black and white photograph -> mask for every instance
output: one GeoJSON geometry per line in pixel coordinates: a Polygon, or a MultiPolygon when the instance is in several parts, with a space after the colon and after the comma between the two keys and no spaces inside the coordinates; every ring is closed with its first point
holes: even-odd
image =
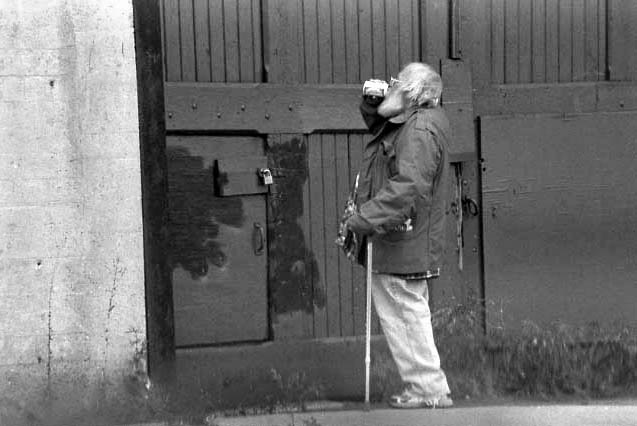
{"type": "Polygon", "coordinates": [[[0,0],[0,426],[637,426],[637,0],[0,0]]]}

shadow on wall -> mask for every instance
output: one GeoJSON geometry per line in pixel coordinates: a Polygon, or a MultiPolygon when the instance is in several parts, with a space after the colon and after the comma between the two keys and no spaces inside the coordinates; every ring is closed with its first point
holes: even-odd
{"type": "Polygon", "coordinates": [[[194,279],[207,275],[209,263],[220,268],[227,262],[227,255],[222,251],[222,246],[217,240],[221,224],[238,228],[242,227],[245,220],[242,200],[238,197],[214,197],[213,165],[204,166],[204,159],[200,156],[192,156],[185,147],[168,147],[167,152],[169,179],[168,201],[170,222],[169,229],[169,263],[173,270],[180,267],[188,271],[194,279]]]}

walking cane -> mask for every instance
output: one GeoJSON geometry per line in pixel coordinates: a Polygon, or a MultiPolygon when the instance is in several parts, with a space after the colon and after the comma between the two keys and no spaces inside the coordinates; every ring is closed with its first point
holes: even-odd
{"type": "Polygon", "coordinates": [[[366,290],[366,326],[365,359],[365,409],[369,411],[370,405],[370,370],[371,356],[370,351],[371,347],[371,292],[372,270],[372,244],[371,239],[368,238],[367,245],[367,251],[366,290]]]}

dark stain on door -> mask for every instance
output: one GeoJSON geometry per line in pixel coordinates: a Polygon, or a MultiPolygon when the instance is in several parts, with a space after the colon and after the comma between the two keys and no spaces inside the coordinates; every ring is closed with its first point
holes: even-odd
{"type": "Polygon", "coordinates": [[[262,138],[251,136],[225,136],[181,135],[167,137],[169,224],[170,241],[169,258],[172,275],[175,318],[175,340],[177,348],[247,341],[262,341],[268,339],[268,306],[266,208],[266,193],[241,190],[253,187],[241,185],[246,176],[257,180],[256,169],[243,169],[257,166],[239,161],[248,158],[262,158],[265,166],[264,144],[262,138]],[[224,179],[217,171],[220,163],[232,165],[225,177],[231,181],[223,193],[218,190],[224,179]]]}
{"type": "Polygon", "coordinates": [[[307,162],[308,158],[307,142],[299,135],[286,140],[286,135],[273,136],[268,139],[268,157],[274,180],[270,193],[269,212],[269,233],[270,308],[275,315],[295,311],[313,312],[314,306],[324,307],[326,299],[325,288],[318,286],[319,279],[317,262],[306,241],[306,235],[299,222],[304,216],[304,187],[309,175],[307,162]]]}
{"type": "Polygon", "coordinates": [[[212,165],[205,165],[203,157],[190,154],[189,149],[182,147],[167,147],[167,154],[169,169],[169,194],[170,236],[169,261],[172,269],[180,267],[188,271],[193,279],[207,275],[209,263],[218,267],[223,267],[227,258],[218,239],[220,225],[226,225],[241,229],[245,221],[242,200],[238,197],[214,197],[214,178],[212,165]]]}

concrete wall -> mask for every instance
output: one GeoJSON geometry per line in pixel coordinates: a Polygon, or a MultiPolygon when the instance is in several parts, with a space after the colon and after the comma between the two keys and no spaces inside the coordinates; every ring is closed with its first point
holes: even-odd
{"type": "Polygon", "coordinates": [[[0,0],[0,420],[0,424],[15,424],[19,419],[48,420],[61,408],[68,414],[126,396],[121,387],[143,386],[145,370],[145,320],[140,171],[135,56],[131,0],[0,0]]]}

